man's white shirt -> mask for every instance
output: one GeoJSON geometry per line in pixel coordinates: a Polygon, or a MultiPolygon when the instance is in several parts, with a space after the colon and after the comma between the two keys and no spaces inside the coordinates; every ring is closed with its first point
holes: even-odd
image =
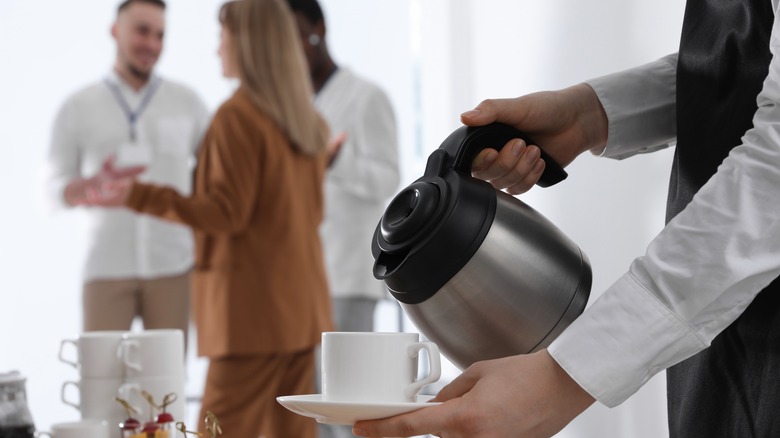
{"type": "MultiPolygon", "coordinates": [[[[149,149],[150,164],[138,180],[170,186],[185,194],[190,194],[196,152],[209,119],[207,109],[198,96],[187,87],[168,80],[155,77],[142,89],[137,92],[112,71],[106,78],[84,88],[67,99],[55,119],[46,165],[46,191],[50,205],[55,208],[67,207],[62,196],[69,181],[77,177],[91,177],[97,173],[107,156],[120,154],[122,148],[132,143],[149,149]],[[135,124],[135,141],[131,141],[130,121],[116,93],[120,93],[130,110],[142,109],[135,124]],[[147,105],[141,104],[151,92],[147,105]]],[[[83,274],[85,282],[100,279],[152,278],[180,274],[192,268],[194,253],[192,233],[188,227],[132,212],[126,209],[91,208],[86,209],[88,221],[88,236],[87,257],[83,274]]]]}

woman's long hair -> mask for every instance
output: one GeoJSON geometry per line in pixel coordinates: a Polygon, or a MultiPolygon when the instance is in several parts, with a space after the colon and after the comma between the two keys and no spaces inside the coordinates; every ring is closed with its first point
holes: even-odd
{"type": "Polygon", "coordinates": [[[324,152],[327,142],[327,126],[313,104],[313,91],[300,38],[292,12],[283,0],[235,0],[225,3],[221,8],[219,20],[231,35],[232,43],[231,51],[237,66],[242,87],[246,89],[254,102],[279,125],[288,136],[294,148],[301,152],[312,155],[324,152]]]}

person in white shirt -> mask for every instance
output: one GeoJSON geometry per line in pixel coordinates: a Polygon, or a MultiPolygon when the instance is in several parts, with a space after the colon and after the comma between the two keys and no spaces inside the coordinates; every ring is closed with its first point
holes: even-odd
{"type": "MultiPolygon", "coordinates": [[[[47,195],[55,207],[69,208],[84,203],[87,183],[104,165],[119,176],[137,176],[140,180],[169,185],[184,193],[190,192],[195,153],[209,117],[205,106],[197,94],[187,87],[154,74],[154,67],[162,51],[165,26],[165,2],[158,0],[127,0],[119,4],[116,20],[111,29],[111,34],[116,43],[116,57],[114,67],[105,77],[73,94],[63,104],[54,122],[47,160],[47,195]]],[[[89,242],[83,277],[83,327],[84,331],[129,329],[135,316],[141,316],[145,328],[178,328],[187,334],[189,323],[189,272],[194,261],[192,232],[186,227],[128,211],[92,207],[87,209],[89,242]]]]}
{"type": "MultiPolygon", "coordinates": [[[[397,192],[399,181],[398,147],[396,121],[390,100],[381,88],[345,67],[336,65],[330,54],[326,42],[326,26],[322,10],[317,0],[287,0],[296,18],[315,91],[315,104],[327,122],[332,134],[342,143],[330,162],[325,181],[325,216],[320,228],[332,301],[335,327],[337,331],[373,331],[375,306],[386,294],[384,285],[372,276],[373,261],[369,243],[388,200],[397,192]]],[[[350,427],[319,425],[320,437],[351,436],[350,427]]]]}
{"type": "MultiPolygon", "coordinates": [[[[780,431],[780,376],[780,254],[780,59],[773,56],[780,44],[779,0],[741,0],[718,2],[688,0],[679,53],[639,67],[557,91],[537,93],[511,99],[487,100],[461,116],[466,125],[483,125],[497,120],[527,132],[559,164],[566,165],[586,151],[617,159],[676,145],[669,196],[667,227],[652,241],[644,255],[548,347],[540,352],[477,363],[440,392],[435,400],[444,404],[388,419],[355,423],[354,432],[361,436],[405,436],[432,433],[442,437],[517,437],[554,435],[596,400],[610,407],[622,403],[657,372],[667,369],[670,437],[777,436],[780,431]]],[[[513,139],[500,152],[485,150],[473,162],[474,175],[516,195],[533,186],[545,168],[537,147],[513,139]]]]}

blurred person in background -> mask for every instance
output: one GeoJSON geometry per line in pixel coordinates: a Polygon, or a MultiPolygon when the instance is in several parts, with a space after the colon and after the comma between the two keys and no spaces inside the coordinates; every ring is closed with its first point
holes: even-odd
{"type": "MultiPolygon", "coordinates": [[[[622,403],[657,373],[666,369],[670,437],[771,437],[780,435],[780,377],[780,226],[780,60],[775,55],[780,45],[779,1],[775,0],[687,1],[679,52],[642,66],[555,91],[536,93],[516,98],[487,100],[461,116],[465,125],[478,126],[497,121],[513,125],[533,138],[558,163],[566,166],[586,151],[618,160],[676,145],[667,206],[667,224],[640,258],[548,347],[540,352],[475,363],[436,396],[444,404],[384,420],[356,423],[355,432],[362,436],[402,436],[432,433],[442,437],[540,437],[553,435],[596,400],[609,407],[622,403]]],[[[477,156],[472,168],[475,175],[515,195],[531,188],[545,168],[537,147],[513,139],[500,152],[486,151],[477,156]]]]}
{"type": "MultiPolygon", "coordinates": [[[[122,176],[139,175],[145,181],[168,185],[186,194],[190,192],[194,156],[208,121],[207,109],[199,97],[187,87],[154,74],[154,68],[162,52],[165,29],[165,3],[160,0],[127,0],[119,4],[111,34],[116,44],[116,59],[113,67],[104,78],[71,95],[62,106],[55,120],[47,160],[47,191],[53,205],[68,208],[84,203],[86,188],[92,180],[85,176],[97,174],[107,157],[114,157],[106,165],[106,171],[122,176]],[[114,161],[126,168],[121,172],[113,170],[114,161]]],[[[190,270],[193,264],[193,240],[191,231],[185,226],[138,214],[128,210],[89,208],[86,212],[89,222],[89,242],[83,276],[83,330],[128,330],[136,316],[141,318],[145,329],[173,328],[183,330],[186,345],[189,321],[190,270]]]]}
{"type": "Polygon", "coordinates": [[[213,411],[227,437],[265,437],[314,438],[317,432],[314,420],[292,413],[275,401],[277,396],[313,393],[314,387],[315,350],[323,331],[332,330],[331,309],[319,232],[323,211],[323,178],[328,157],[326,124],[313,105],[313,93],[293,16],[284,0],[239,0],[225,3],[220,10],[221,40],[219,51],[224,77],[240,79],[240,87],[216,112],[204,138],[198,157],[193,194],[188,196],[172,188],[133,180],[104,170],[88,183],[87,205],[123,207],[192,227],[195,233],[196,259],[193,275],[193,306],[199,354],[210,359],[199,419],[213,411]]]}
{"type": "MultiPolygon", "coordinates": [[[[336,142],[341,145],[331,162],[325,176],[325,213],[321,231],[332,302],[335,328],[339,331],[373,331],[375,310],[378,302],[386,296],[384,284],[372,276],[373,261],[369,243],[388,200],[396,193],[399,182],[398,148],[395,116],[390,101],[383,90],[373,83],[361,77],[348,68],[336,64],[330,55],[326,41],[326,25],[322,10],[317,0],[287,0],[296,18],[315,93],[315,104],[327,122],[336,142]]],[[[320,424],[320,437],[352,436],[350,427],[320,424]]]]}
{"type": "Polygon", "coordinates": [[[385,92],[375,84],[359,76],[348,68],[335,64],[326,45],[326,29],[322,10],[316,0],[287,0],[296,17],[315,93],[315,104],[323,116],[340,147],[331,160],[325,179],[325,215],[321,229],[327,270],[333,303],[336,328],[341,331],[372,331],[373,317],[377,302],[386,296],[384,284],[372,276],[373,259],[368,244],[364,250],[355,247],[355,242],[370,242],[376,226],[389,199],[396,193],[399,182],[398,148],[396,122],[392,106],[385,92]]]}

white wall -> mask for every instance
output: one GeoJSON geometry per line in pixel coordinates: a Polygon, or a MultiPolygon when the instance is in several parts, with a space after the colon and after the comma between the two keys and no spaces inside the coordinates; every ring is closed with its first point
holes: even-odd
{"type": "MultiPolygon", "coordinates": [[[[404,185],[421,175],[425,157],[459,124],[458,114],[485,98],[514,96],[538,90],[563,87],[594,76],[646,62],[676,50],[684,2],[623,0],[323,0],[329,31],[328,40],[336,60],[375,80],[389,92],[397,113],[401,136],[404,185]]],[[[0,180],[0,197],[3,201],[0,235],[0,370],[18,369],[27,376],[31,409],[37,424],[43,428],[56,421],[75,419],[79,414],[58,401],[60,384],[78,375],[55,359],[60,339],[77,334],[80,326],[79,275],[84,250],[81,217],[77,211],[48,216],[40,206],[37,176],[42,163],[54,114],[62,100],[77,88],[100,77],[110,68],[114,49],[108,33],[116,2],[103,0],[42,1],[0,0],[0,146],[4,163],[0,180]]],[[[521,197],[561,227],[589,256],[594,270],[593,299],[622,273],[662,226],[671,150],[620,162],[585,156],[569,168],[570,178],[564,184],[548,189],[534,189],[521,197]]],[[[230,92],[232,86],[220,77],[216,54],[218,28],[215,19],[220,0],[169,0],[167,44],[158,71],[195,87],[213,110],[230,92]]],[[[624,405],[610,410],[597,404],[561,433],[561,437],[665,437],[664,379],[661,374],[624,405]]],[[[191,391],[197,394],[204,363],[191,358],[191,391]]],[[[393,306],[384,306],[383,323],[392,329],[393,306]]]]}

